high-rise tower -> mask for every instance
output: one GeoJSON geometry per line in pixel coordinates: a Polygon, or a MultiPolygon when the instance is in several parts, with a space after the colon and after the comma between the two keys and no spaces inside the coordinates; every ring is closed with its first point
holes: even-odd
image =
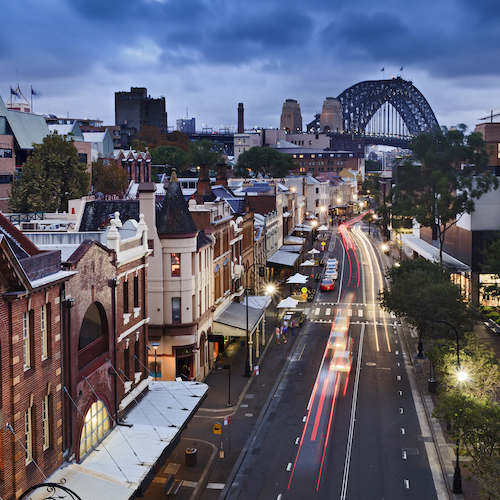
{"type": "Polygon", "coordinates": [[[302,117],[301,115],[300,106],[296,100],[292,99],[287,99],[283,105],[280,124],[280,128],[286,130],[291,133],[302,133],[302,117]]]}
{"type": "Polygon", "coordinates": [[[327,97],[323,104],[322,111],[320,117],[320,132],[325,133],[330,132],[341,133],[343,132],[342,117],[340,102],[335,98],[331,97],[327,97]]]}

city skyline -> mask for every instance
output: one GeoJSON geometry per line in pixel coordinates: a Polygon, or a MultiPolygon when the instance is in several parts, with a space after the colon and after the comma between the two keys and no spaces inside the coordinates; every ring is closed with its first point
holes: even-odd
{"type": "Polygon", "coordinates": [[[51,0],[40,4],[25,1],[5,6],[4,19],[9,20],[2,34],[0,95],[6,102],[18,84],[26,99],[31,100],[31,88],[38,94],[33,103],[33,112],[103,120],[106,125],[114,124],[114,93],[144,86],[152,97],[165,96],[169,127],[175,128],[176,119],[196,117],[197,129],[230,127],[237,128],[237,104],[243,102],[245,110],[245,127],[279,127],[282,106],[286,99],[295,99],[300,104],[304,127],[319,112],[325,97],[335,97],[357,82],[401,76],[415,85],[426,98],[441,125],[451,126],[464,122],[470,130],[493,110],[500,107],[500,70],[490,62],[497,59],[499,6],[491,0],[474,3],[470,0],[457,0],[451,10],[448,2],[424,0],[418,4],[403,5],[393,0],[381,0],[375,5],[365,0],[356,3],[355,9],[348,1],[307,3],[302,0],[264,2],[260,0],[241,6],[223,0],[216,2],[194,0],[180,3],[167,0],[124,1],[118,4],[91,1],[80,4],[51,0]],[[21,38],[19,34],[19,14],[23,11],[21,38]]]}

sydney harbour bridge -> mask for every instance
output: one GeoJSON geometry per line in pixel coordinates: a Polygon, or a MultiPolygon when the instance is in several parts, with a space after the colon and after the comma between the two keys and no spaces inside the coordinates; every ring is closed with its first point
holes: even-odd
{"type": "MultiPolygon", "coordinates": [[[[413,137],[439,126],[438,122],[432,109],[423,95],[410,81],[399,77],[386,80],[377,80],[360,82],[346,89],[336,98],[340,104],[342,116],[343,133],[351,134],[358,138],[363,137],[367,145],[375,144],[406,148],[413,137]]],[[[234,134],[226,130],[222,130],[215,134],[211,131],[204,133],[189,134],[192,139],[200,139],[209,138],[232,149],[234,134]]],[[[320,115],[316,114],[314,120],[307,125],[307,132],[320,132],[320,115]]]]}

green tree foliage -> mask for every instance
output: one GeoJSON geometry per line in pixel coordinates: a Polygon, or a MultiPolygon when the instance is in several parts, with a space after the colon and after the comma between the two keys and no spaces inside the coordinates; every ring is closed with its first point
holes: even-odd
{"type": "MultiPolygon", "coordinates": [[[[448,273],[442,270],[440,266],[424,259],[405,259],[387,270],[388,285],[380,293],[379,298],[383,309],[396,315],[415,327],[421,332],[424,327],[434,320],[447,321],[455,325],[457,329],[469,329],[472,313],[467,303],[463,298],[460,287],[452,283],[448,273]]],[[[431,331],[426,330],[425,334],[429,336],[431,331]]]]}
{"type": "Polygon", "coordinates": [[[363,194],[372,197],[378,204],[379,198],[379,177],[380,177],[379,173],[367,173],[367,174],[362,184],[362,188],[363,194]]]}
{"type": "Polygon", "coordinates": [[[476,477],[481,488],[483,498],[500,498],[500,406],[487,398],[478,398],[470,395],[459,389],[455,389],[440,394],[440,400],[433,413],[434,417],[444,420],[452,425],[451,438],[460,443],[461,447],[466,449],[472,460],[469,462],[470,472],[476,477]]]}
{"type": "Polygon", "coordinates": [[[90,184],[90,176],[85,163],[81,163],[76,149],[72,141],[68,141],[66,137],[56,134],[51,134],[44,138],[42,144],[34,144],[34,150],[23,165],[22,173],[19,180],[15,180],[12,186],[11,195],[9,199],[10,211],[23,213],[37,211],[53,212],[57,211],[67,211],[69,199],[78,198],[88,193],[90,184]]]}
{"type": "Polygon", "coordinates": [[[168,165],[170,168],[167,173],[171,174],[171,168],[175,167],[178,172],[185,170],[190,164],[190,157],[188,153],[176,146],[159,146],[150,151],[153,165],[168,165]]]}
{"type": "Polygon", "coordinates": [[[106,195],[121,195],[126,190],[128,183],[128,174],[126,170],[114,160],[110,159],[104,159],[100,158],[92,163],[92,190],[94,194],[100,192],[106,195]]]}
{"type": "Polygon", "coordinates": [[[225,162],[222,153],[222,148],[220,144],[216,144],[206,139],[192,143],[191,144],[189,150],[192,164],[195,168],[203,164],[209,165],[209,170],[216,170],[216,164],[225,162]]]}
{"type": "Polygon", "coordinates": [[[462,125],[455,129],[437,129],[420,135],[411,143],[411,148],[418,162],[405,161],[399,171],[397,183],[392,193],[392,214],[404,217],[414,217],[422,226],[432,228],[433,238],[439,240],[440,262],[442,264],[442,253],[446,231],[463,215],[474,211],[474,201],[490,190],[498,188],[498,179],[484,170],[488,163],[488,156],[484,141],[479,133],[465,134],[466,127],[462,125]]]}
{"type": "Polygon", "coordinates": [[[251,171],[256,175],[260,174],[272,177],[284,177],[289,174],[289,171],[297,169],[291,156],[280,152],[278,150],[266,147],[255,146],[244,152],[239,156],[236,171],[238,176],[249,177],[251,171]]]}

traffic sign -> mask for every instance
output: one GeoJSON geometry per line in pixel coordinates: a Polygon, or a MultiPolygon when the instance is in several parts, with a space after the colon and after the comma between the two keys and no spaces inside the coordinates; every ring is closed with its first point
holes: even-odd
{"type": "Polygon", "coordinates": [[[258,376],[259,374],[259,367],[257,364],[255,367],[254,365],[254,369],[253,372],[254,376],[258,376]]]}
{"type": "Polygon", "coordinates": [[[224,426],[226,426],[230,424],[230,416],[228,416],[224,418],[224,426]]]}
{"type": "Polygon", "coordinates": [[[213,426],[213,434],[222,434],[222,427],[220,423],[214,423],[213,426]]]}
{"type": "Polygon", "coordinates": [[[308,298],[308,294],[306,293],[302,293],[301,296],[302,299],[306,299],[308,298]]]}
{"type": "Polygon", "coordinates": [[[321,243],[321,247],[322,245],[324,247],[326,244],[325,240],[324,242],[323,240],[321,243]]]}
{"type": "Polygon", "coordinates": [[[307,287],[302,287],[301,290],[302,293],[307,293],[308,291],[307,287]]]}

